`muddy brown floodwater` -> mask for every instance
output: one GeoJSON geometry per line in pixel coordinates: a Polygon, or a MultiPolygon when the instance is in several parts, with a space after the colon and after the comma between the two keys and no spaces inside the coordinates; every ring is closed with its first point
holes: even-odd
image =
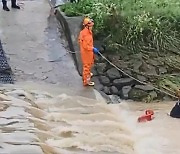
{"type": "Polygon", "coordinates": [[[43,153],[50,154],[110,154],[145,154],[149,153],[154,154],[180,154],[180,143],[179,141],[180,135],[179,131],[180,123],[178,119],[170,118],[167,114],[173,106],[174,102],[169,102],[145,104],[134,102],[123,102],[120,104],[107,104],[103,101],[99,101],[92,99],[79,96],[70,96],[66,93],[55,93],[51,86],[49,91],[35,90],[31,88],[27,89],[19,88],[11,88],[1,89],[0,94],[0,132],[0,153],[7,154],[24,154],[23,149],[26,149],[26,153],[31,154],[29,153],[39,154],[43,153]],[[142,115],[145,109],[153,109],[155,112],[155,119],[152,121],[144,123],[137,123],[138,116],[142,115]]]}

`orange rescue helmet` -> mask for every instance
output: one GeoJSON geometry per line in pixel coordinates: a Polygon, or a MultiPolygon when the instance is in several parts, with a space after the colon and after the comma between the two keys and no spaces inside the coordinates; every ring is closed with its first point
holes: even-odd
{"type": "Polygon", "coordinates": [[[86,26],[92,27],[94,25],[94,21],[88,17],[86,17],[85,19],[84,17],[83,25],[86,26]]]}

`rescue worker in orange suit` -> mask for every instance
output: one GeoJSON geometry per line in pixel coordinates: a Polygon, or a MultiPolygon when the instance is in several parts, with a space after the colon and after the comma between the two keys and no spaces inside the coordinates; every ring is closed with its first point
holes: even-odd
{"type": "Polygon", "coordinates": [[[91,78],[93,74],[91,73],[91,69],[94,63],[94,54],[98,54],[99,52],[99,50],[93,46],[93,36],[92,29],[94,24],[93,20],[87,17],[86,17],[83,22],[83,30],[80,32],[79,37],[80,50],[81,56],[83,67],[83,71],[82,75],[83,83],[84,86],[94,86],[94,82],[91,81],[91,78]]]}

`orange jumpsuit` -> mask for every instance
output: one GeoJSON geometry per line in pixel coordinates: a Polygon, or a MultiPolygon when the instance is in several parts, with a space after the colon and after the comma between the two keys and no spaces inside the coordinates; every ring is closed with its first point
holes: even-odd
{"type": "Polygon", "coordinates": [[[93,63],[94,65],[94,61],[93,44],[93,35],[91,30],[85,27],[80,33],[79,37],[78,40],[79,38],[80,50],[81,56],[83,67],[83,75],[82,73],[83,84],[84,86],[89,84],[88,83],[90,82],[91,76],[91,70],[93,63]]]}

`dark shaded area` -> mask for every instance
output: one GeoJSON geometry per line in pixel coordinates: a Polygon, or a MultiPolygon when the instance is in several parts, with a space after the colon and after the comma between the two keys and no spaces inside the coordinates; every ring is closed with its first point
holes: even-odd
{"type": "Polygon", "coordinates": [[[9,83],[13,84],[14,82],[11,68],[8,63],[7,58],[3,49],[2,44],[0,39],[0,83],[6,84],[4,83],[9,83]]]}
{"type": "Polygon", "coordinates": [[[180,101],[178,101],[174,106],[171,111],[170,114],[171,117],[176,118],[180,118],[180,101]]]}

